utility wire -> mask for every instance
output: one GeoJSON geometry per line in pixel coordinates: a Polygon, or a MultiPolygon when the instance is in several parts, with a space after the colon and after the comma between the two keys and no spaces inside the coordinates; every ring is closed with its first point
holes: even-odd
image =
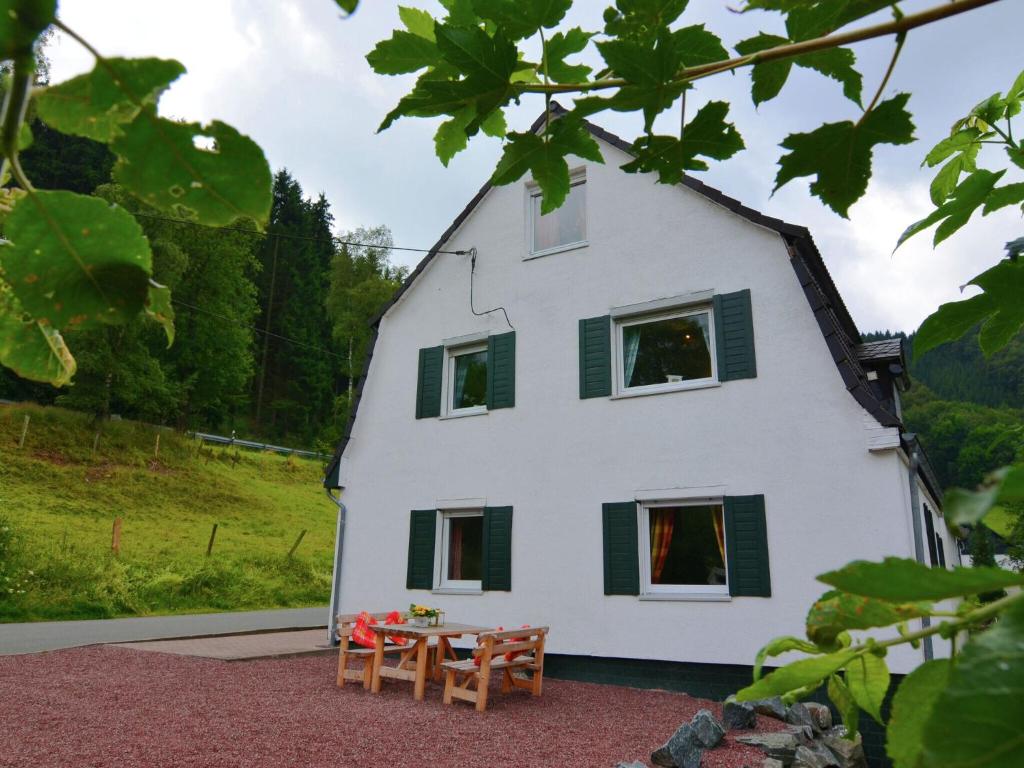
{"type": "Polygon", "coordinates": [[[248,324],[234,318],[176,299],[172,299],[172,303],[186,308],[190,310],[206,314],[252,330],[297,346],[307,348],[343,360],[347,358],[329,350],[262,329],[254,325],[248,324]]]}
{"type": "Polygon", "coordinates": [[[334,236],[328,239],[294,234],[275,232],[261,232],[240,227],[224,226],[207,226],[198,222],[142,212],[135,212],[131,215],[173,223],[189,225],[206,229],[210,229],[239,232],[258,237],[266,238],[275,237],[294,240],[313,242],[331,242],[338,245],[424,253],[434,252],[443,254],[460,255],[467,255],[468,251],[462,250],[454,251],[407,247],[350,241],[334,236]]]}

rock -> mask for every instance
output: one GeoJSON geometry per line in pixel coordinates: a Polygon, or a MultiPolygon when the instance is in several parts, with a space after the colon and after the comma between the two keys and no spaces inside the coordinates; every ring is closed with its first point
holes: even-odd
{"type": "Polygon", "coordinates": [[[773,732],[769,733],[761,733],[747,734],[736,736],[737,742],[760,748],[770,757],[779,760],[787,764],[793,761],[798,744],[798,739],[794,734],[786,732],[773,732]]]}
{"type": "Polygon", "coordinates": [[[723,740],[725,733],[725,727],[709,710],[701,709],[693,717],[690,724],[694,735],[699,745],[709,749],[716,747],[723,740]]]}
{"type": "Polygon", "coordinates": [[[615,768],[648,768],[645,762],[639,761],[628,762],[620,762],[616,764],[615,768]]]}
{"type": "Polygon", "coordinates": [[[779,696],[770,698],[757,700],[750,702],[754,707],[757,713],[772,717],[781,720],[785,720],[786,716],[786,707],[779,696]]]}
{"type": "Polygon", "coordinates": [[[802,725],[791,725],[786,727],[786,732],[791,733],[797,738],[798,743],[809,747],[814,741],[814,734],[813,730],[810,726],[802,725]]]}
{"type": "Polygon", "coordinates": [[[672,757],[667,744],[666,744],[651,753],[650,759],[652,764],[666,768],[675,768],[675,763],[672,757]]]}
{"type": "Polygon", "coordinates": [[[786,714],[785,721],[793,725],[807,726],[814,729],[814,721],[809,709],[803,703],[797,702],[790,706],[786,714]]]}
{"type": "Polygon", "coordinates": [[[781,761],[770,757],[766,757],[763,762],[761,768],[784,768],[784,763],[781,761]]]}
{"type": "Polygon", "coordinates": [[[753,704],[746,702],[741,702],[727,701],[723,706],[723,719],[725,727],[729,730],[750,729],[756,727],[756,712],[753,704]]]}
{"type": "Polygon", "coordinates": [[[796,750],[791,768],[829,768],[838,764],[830,751],[822,747],[810,747],[801,745],[796,750]]]}
{"type": "Polygon", "coordinates": [[[805,702],[803,706],[809,711],[816,732],[821,733],[827,732],[833,725],[831,710],[825,705],[814,702],[805,702]]]}
{"type": "Polygon", "coordinates": [[[854,740],[850,740],[830,733],[822,737],[821,742],[834,756],[839,768],[868,768],[860,734],[858,733],[854,740]]]}
{"type": "Polygon", "coordinates": [[[683,724],[673,735],[665,745],[669,752],[673,764],[677,768],[700,768],[703,750],[698,740],[692,724],[683,724]]]}

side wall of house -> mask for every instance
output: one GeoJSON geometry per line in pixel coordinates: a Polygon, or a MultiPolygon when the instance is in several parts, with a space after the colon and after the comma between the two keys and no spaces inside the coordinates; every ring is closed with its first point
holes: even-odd
{"type": "MultiPolygon", "coordinates": [[[[450,249],[478,248],[474,301],[477,311],[504,306],[516,331],[516,406],[466,418],[415,419],[418,350],[464,334],[508,331],[501,312],[476,317],[471,311],[469,257],[440,254],[383,319],[355,428],[341,464],[341,483],[349,513],[340,591],[342,611],[403,608],[413,601],[443,607],[449,620],[495,625],[549,624],[551,652],[699,662],[749,664],[763,642],[778,634],[800,634],[808,607],[825,589],[813,577],[852,559],[913,554],[904,498],[906,476],[894,451],[869,453],[865,414],[845,389],[777,233],[750,223],[689,189],[656,185],[650,176],[623,174],[624,153],[602,144],[608,165],[586,165],[587,247],[525,261],[528,195],[523,183],[491,190],[447,245],[450,249]],[[602,503],[626,501],[650,489],[676,489],[665,497],[764,494],[773,597],[737,597],[722,601],[657,601],[603,594],[602,503]],[[578,320],[609,313],[610,308],[708,289],[721,294],[750,288],[758,376],[709,388],[639,397],[579,399],[578,320]],[[405,590],[410,510],[437,508],[440,499],[483,498],[488,506],[512,505],[512,591],[457,595],[405,590]]],[[[891,654],[894,671],[909,670],[920,654],[891,654]]]]}

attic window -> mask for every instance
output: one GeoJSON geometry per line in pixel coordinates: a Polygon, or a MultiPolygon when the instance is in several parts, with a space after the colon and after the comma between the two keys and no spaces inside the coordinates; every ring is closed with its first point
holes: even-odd
{"type": "Polygon", "coordinates": [[[529,218],[530,256],[538,256],[579,247],[586,245],[586,182],[584,174],[573,175],[569,192],[562,206],[546,215],[541,213],[542,196],[539,188],[531,187],[529,193],[529,218]]]}

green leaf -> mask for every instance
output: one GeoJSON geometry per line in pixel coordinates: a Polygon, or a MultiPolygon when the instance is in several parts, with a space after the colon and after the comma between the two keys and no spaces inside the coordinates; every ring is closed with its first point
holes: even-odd
{"type": "Polygon", "coordinates": [[[149,244],[136,220],[124,209],[112,206],[101,199],[65,191],[39,191],[16,205],[5,221],[5,235],[10,242],[0,250],[0,267],[24,310],[37,322],[58,330],[69,328],[77,330],[125,322],[142,311],[152,262],[149,244]]]}
{"type": "MultiPolygon", "coordinates": [[[[784,59],[755,64],[751,69],[752,85],[751,95],[755,106],[771,99],[778,95],[788,78],[793,63],[791,59],[784,59]]],[[[736,50],[740,55],[745,56],[764,50],[788,43],[788,39],[780,36],[762,33],[742,41],[736,45],[736,50]]]]}
{"type": "Polygon", "coordinates": [[[994,188],[987,197],[983,210],[983,215],[987,215],[990,213],[1005,207],[1019,203],[1024,202],[1024,182],[1020,183],[1016,183],[994,188]]]}
{"type": "Polygon", "coordinates": [[[869,652],[854,659],[847,665],[845,674],[847,687],[857,704],[879,723],[884,725],[881,713],[881,707],[889,686],[890,674],[884,658],[869,652]]]}
{"type": "Polygon", "coordinates": [[[855,54],[848,48],[832,48],[806,54],[796,57],[793,62],[799,66],[814,70],[842,84],[844,95],[856,104],[861,105],[862,76],[854,67],[856,59],[855,54]]]}
{"type": "Polygon", "coordinates": [[[546,71],[550,79],[557,83],[568,83],[585,81],[591,72],[591,67],[582,64],[570,65],[565,62],[566,57],[584,51],[593,33],[584,32],[580,27],[575,27],[564,33],[560,32],[553,35],[545,44],[545,56],[539,68],[541,72],[546,71]]]}
{"type": "Polygon", "coordinates": [[[642,41],[652,41],[665,29],[669,28],[686,8],[689,0],[616,0],[616,7],[605,10],[605,33],[612,37],[642,41]]]}
{"type": "Polygon", "coordinates": [[[500,109],[495,109],[486,117],[481,122],[481,130],[487,135],[492,137],[503,138],[508,131],[507,125],[503,111],[500,109]]]}
{"type": "Polygon", "coordinates": [[[983,289],[983,293],[963,301],[946,303],[924,321],[915,336],[914,351],[915,358],[944,342],[956,340],[980,322],[979,343],[984,354],[988,356],[1004,347],[1024,325],[1024,302],[1019,301],[1024,292],[1024,261],[1005,259],[1000,263],[969,281],[968,285],[975,285],[983,289]]]}
{"type": "Polygon", "coordinates": [[[797,177],[816,176],[816,180],[810,185],[811,192],[842,217],[847,218],[849,207],[863,196],[870,178],[873,149],[877,144],[904,144],[913,141],[913,124],[905,107],[910,94],[900,94],[879,104],[856,124],[850,121],[827,124],[810,133],[790,134],[781,145],[791,151],[780,158],[775,190],[797,177]]]}
{"type": "Polygon", "coordinates": [[[0,0],[0,60],[12,60],[24,56],[31,56],[36,39],[54,20],[57,8],[57,0],[0,0]]]}
{"type": "Polygon", "coordinates": [[[366,55],[366,60],[377,74],[392,75],[414,72],[420,69],[438,64],[441,59],[441,54],[432,38],[427,38],[415,33],[395,29],[390,39],[378,42],[374,49],[366,55]]]}
{"type": "Polygon", "coordinates": [[[244,216],[263,224],[268,219],[271,205],[271,172],[263,152],[256,143],[227,124],[215,120],[205,127],[196,123],[174,122],[157,117],[150,106],[124,128],[124,134],[110,146],[119,157],[113,171],[113,177],[146,203],[176,216],[212,226],[227,225],[244,216]],[[214,141],[212,149],[199,148],[195,142],[204,140],[214,141]]]}
{"type": "Polygon", "coordinates": [[[100,142],[109,143],[122,134],[121,126],[134,120],[144,105],[155,105],[159,97],[186,69],[178,61],[153,58],[137,59],[112,58],[97,64],[92,71],[41,91],[36,97],[39,115],[47,124],[61,132],[83,136],[100,142]]]}
{"type": "Polygon", "coordinates": [[[882,562],[854,561],[840,569],[818,576],[819,580],[845,592],[900,603],[939,600],[982,593],[1012,586],[1024,584],[1024,575],[990,567],[934,569],[911,560],[889,557],[882,562]]]}
{"type": "Polygon", "coordinates": [[[440,125],[435,135],[435,147],[437,156],[446,167],[455,154],[465,149],[468,143],[466,128],[476,115],[474,107],[470,106],[463,109],[453,117],[440,125]]]}
{"type": "Polygon", "coordinates": [[[617,100],[627,99],[642,110],[645,118],[644,130],[650,132],[655,117],[674,103],[686,86],[673,81],[681,65],[681,58],[671,33],[665,31],[653,43],[628,40],[612,40],[596,44],[602,56],[613,72],[628,81],[630,85],[620,89],[617,100]]]}
{"type": "Polygon", "coordinates": [[[952,193],[948,200],[926,217],[910,225],[900,236],[896,248],[912,236],[940,222],[933,239],[933,244],[937,245],[965,225],[972,215],[986,200],[1005,171],[993,172],[983,169],[977,169],[961,182],[952,193]]]}
{"type": "Polygon", "coordinates": [[[807,686],[816,686],[835,672],[846,666],[860,651],[845,649],[835,653],[798,660],[776,670],[736,694],[738,701],[748,701],[780,695],[807,686]]]}
{"type": "Polygon", "coordinates": [[[974,768],[1019,768],[1024,750],[1024,668],[1024,606],[1019,602],[1004,613],[994,627],[972,638],[964,647],[950,673],[948,685],[939,693],[924,728],[920,765],[924,768],[967,766],[974,768]]]}
{"type": "Polygon", "coordinates": [[[687,67],[695,67],[728,59],[728,53],[718,36],[706,29],[704,24],[689,26],[673,31],[672,35],[681,63],[687,67]]]}
{"type": "Polygon", "coordinates": [[[846,738],[855,739],[859,729],[859,708],[848,688],[838,674],[834,674],[829,677],[827,689],[829,698],[837,709],[847,731],[846,738]]]}
{"type": "Polygon", "coordinates": [[[756,656],[753,671],[753,677],[755,681],[761,679],[761,672],[764,662],[769,658],[778,656],[784,653],[796,650],[811,654],[822,654],[822,650],[814,644],[800,638],[789,636],[782,636],[773,639],[759,650],[756,656]]]}
{"type": "Polygon", "coordinates": [[[940,207],[955,189],[959,181],[960,176],[964,170],[964,157],[961,153],[952,159],[937,173],[930,186],[929,193],[932,203],[940,207]]]}
{"type": "Polygon", "coordinates": [[[984,525],[1004,539],[1009,539],[1017,521],[1017,515],[1005,507],[999,506],[995,506],[986,514],[982,521],[984,525]]]}
{"type": "Polygon", "coordinates": [[[795,5],[789,13],[786,21],[788,34],[795,42],[823,36],[830,33],[892,4],[892,0],[817,0],[817,2],[803,2],[795,5]]]}
{"type": "Polygon", "coordinates": [[[437,46],[446,61],[452,64],[467,76],[480,78],[484,82],[502,83],[507,82],[517,63],[516,47],[511,42],[499,36],[492,38],[484,30],[477,27],[467,28],[436,24],[435,31],[437,46]]]}
{"type": "Polygon", "coordinates": [[[569,191],[570,179],[566,156],[571,154],[597,162],[603,162],[599,147],[591,135],[578,121],[563,117],[552,123],[548,140],[534,133],[512,133],[491,179],[495,185],[503,185],[515,182],[529,170],[542,192],[542,214],[548,213],[560,207],[569,191]]]}
{"type": "Polygon", "coordinates": [[[1006,114],[1007,119],[1011,118],[1020,113],[1021,109],[1022,100],[1024,100],[1024,70],[1016,78],[1014,82],[1006,93],[1005,100],[1007,109],[1006,114]]]}
{"type": "Polygon", "coordinates": [[[924,161],[929,167],[933,167],[955,153],[963,152],[972,147],[977,147],[977,143],[981,136],[981,132],[975,128],[967,128],[953,133],[936,144],[926,156],[924,161]]]}
{"type": "Polygon", "coordinates": [[[344,11],[348,14],[352,14],[358,6],[359,0],[335,0],[336,4],[344,11]]]}
{"type": "Polygon", "coordinates": [[[707,170],[707,163],[696,158],[700,156],[723,160],[728,158],[745,147],[743,141],[733,125],[724,121],[729,109],[727,102],[715,102],[706,103],[686,126],[682,140],[672,136],[645,136],[636,140],[631,148],[636,158],[621,167],[625,172],[657,172],[661,183],[674,184],[682,180],[684,170],[707,170]]]}
{"type": "Polygon", "coordinates": [[[542,28],[552,28],[558,25],[572,4],[572,0],[473,0],[473,8],[480,17],[494,22],[501,31],[511,40],[518,40],[529,37],[542,28]]]}
{"type": "Polygon", "coordinates": [[[168,341],[168,348],[174,343],[175,330],[174,323],[175,315],[172,304],[170,289],[150,279],[145,306],[145,313],[147,317],[162,326],[168,341]]]}
{"type": "Polygon", "coordinates": [[[895,768],[916,768],[922,748],[922,738],[925,726],[934,709],[936,701],[948,683],[951,663],[946,659],[937,659],[924,663],[909,674],[900,684],[893,699],[890,718],[886,730],[886,750],[895,768]]]}
{"type": "Polygon", "coordinates": [[[476,26],[481,22],[474,9],[472,0],[439,0],[441,5],[448,11],[447,16],[445,21],[449,24],[461,26],[476,26]]]}
{"type": "Polygon", "coordinates": [[[989,513],[995,509],[998,503],[1016,502],[1024,500],[1024,467],[1004,467],[991,473],[986,479],[986,483],[976,491],[954,488],[947,492],[944,499],[945,515],[948,526],[973,525],[984,520],[989,513]]]}
{"type": "Polygon", "coordinates": [[[26,314],[7,284],[0,280],[0,363],[14,371],[19,377],[60,387],[70,382],[76,370],[76,363],[59,332],[48,325],[39,322],[26,314]]]}
{"type": "Polygon", "coordinates": [[[830,647],[842,631],[891,626],[908,619],[929,615],[932,607],[929,603],[914,603],[898,604],[836,591],[826,592],[811,608],[806,619],[807,637],[813,642],[824,647],[830,647]]]}
{"type": "Polygon", "coordinates": [[[401,20],[409,32],[432,42],[435,40],[434,30],[435,24],[435,20],[430,13],[420,9],[411,7],[399,6],[398,12],[401,20]]]}

